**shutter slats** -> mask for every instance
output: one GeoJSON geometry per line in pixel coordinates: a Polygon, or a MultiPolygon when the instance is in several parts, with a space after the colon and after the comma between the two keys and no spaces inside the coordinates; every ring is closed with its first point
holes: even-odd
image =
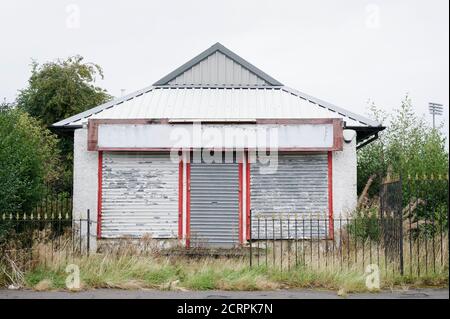
{"type": "MultiPolygon", "coordinates": [[[[273,174],[265,174],[260,170],[263,165],[256,163],[250,164],[251,178],[250,177],[251,191],[252,225],[252,238],[258,239],[258,215],[260,219],[260,226],[265,225],[264,219],[268,217],[268,238],[280,238],[281,228],[283,233],[283,238],[292,238],[295,233],[295,213],[298,217],[297,226],[297,238],[320,238],[326,235],[328,227],[328,168],[327,153],[322,154],[279,154],[277,168],[273,174]],[[287,215],[290,215],[290,233],[287,232],[287,215]],[[272,217],[275,217],[275,227],[273,227],[272,217]],[[285,216],[280,222],[281,215],[285,216]]],[[[265,231],[260,227],[259,239],[264,239],[265,231]]]]}
{"type": "Polygon", "coordinates": [[[191,199],[190,217],[191,233],[191,244],[194,246],[207,247],[232,247],[238,243],[239,211],[239,187],[238,164],[219,164],[193,163],[191,166],[191,179],[190,183],[191,187],[190,193],[191,199]]]}
{"type": "Polygon", "coordinates": [[[102,180],[102,237],[109,238],[132,237],[141,237],[145,235],[155,238],[176,238],[178,229],[178,163],[173,163],[168,153],[130,153],[104,152],[103,157],[102,180]]]}

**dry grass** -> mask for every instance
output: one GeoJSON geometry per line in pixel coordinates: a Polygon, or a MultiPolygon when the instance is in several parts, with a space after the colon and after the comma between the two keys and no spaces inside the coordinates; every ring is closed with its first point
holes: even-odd
{"type": "MultiPolygon", "coordinates": [[[[369,252],[371,247],[362,245],[350,249],[350,254],[332,254],[323,248],[324,243],[312,243],[313,255],[307,255],[311,246],[299,251],[297,267],[292,249],[289,258],[285,249],[283,269],[278,262],[274,266],[265,264],[265,256],[260,256],[259,263],[257,259],[253,258],[253,267],[249,267],[249,260],[245,257],[205,257],[197,258],[177,256],[164,256],[160,254],[148,253],[143,254],[124,244],[89,256],[72,254],[70,243],[63,244],[56,250],[52,250],[49,244],[38,244],[33,247],[33,260],[24,268],[10,256],[8,264],[0,264],[0,285],[5,286],[12,283],[16,286],[39,290],[66,289],[65,279],[69,275],[65,271],[67,265],[74,264],[80,268],[81,289],[102,288],[137,289],[148,288],[166,290],[270,290],[284,288],[316,288],[334,290],[344,295],[348,293],[367,290],[365,283],[366,276],[364,267],[370,263],[369,252]],[[291,260],[289,267],[285,261],[291,260]],[[303,260],[303,251],[306,256],[303,260]]],[[[380,253],[381,288],[389,289],[428,286],[448,286],[448,246],[445,250],[444,265],[438,265],[435,270],[428,259],[428,273],[415,271],[409,275],[409,266],[425,269],[425,259],[423,255],[411,265],[409,264],[408,245],[405,249],[405,276],[400,276],[389,263],[384,264],[384,256],[380,253]]],[[[376,261],[375,247],[372,247],[371,261],[376,261]]],[[[440,260],[440,256],[436,255],[436,260],[440,260]]]]}

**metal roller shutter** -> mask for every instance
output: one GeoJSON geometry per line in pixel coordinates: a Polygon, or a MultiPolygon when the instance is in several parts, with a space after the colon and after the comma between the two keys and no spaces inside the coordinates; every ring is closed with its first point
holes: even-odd
{"type": "Polygon", "coordinates": [[[102,237],[108,238],[131,237],[140,237],[147,235],[153,238],[176,238],[178,229],[178,163],[172,162],[168,153],[133,153],[105,152],[103,156],[102,179],[102,210],[101,231],[102,237]]]}
{"type": "Polygon", "coordinates": [[[263,165],[257,162],[250,165],[250,173],[252,221],[252,239],[265,238],[265,232],[261,230],[258,233],[258,215],[260,227],[265,224],[265,219],[268,218],[268,238],[280,238],[280,232],[283,238],[293,237],[295,233],[295,215],[297,215],[297,235],[301,238],[309,238],[322,237],[327,234],[328,219],[328,163],[327,154],[299,154],[279,153],[276,172],[269,174],[265,174],[260,169],[263,165]],[[290,232],[288,233],[287,216],[290,215],[290,232]]]}
{"type": "Polygon", "coordinates": [[[211,164],[199,163],[197,164],[191,163],[190,182],[190,241],[192,246],[197,247],[231,247],[238,244],[239,234],[239,177],[238,164],[211,164]]]}

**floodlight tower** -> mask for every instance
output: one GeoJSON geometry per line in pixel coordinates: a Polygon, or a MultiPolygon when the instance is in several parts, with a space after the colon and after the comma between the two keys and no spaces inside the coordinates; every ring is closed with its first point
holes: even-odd
{"type": "Polygon", "coordinates": [[[433,129],[435,129],[435,116],[437,115],[441,116],[443,112],[443,105],[441,104],[429,102],[429,110],[431,115],[432,113],[433,121],[433,129]]]}

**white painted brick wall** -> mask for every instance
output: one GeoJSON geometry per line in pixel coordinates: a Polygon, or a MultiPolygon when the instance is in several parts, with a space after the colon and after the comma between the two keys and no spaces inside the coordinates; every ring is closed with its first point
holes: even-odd
{"type": "Polygon", "coordinates": [[[339,219],[339,216],[346,217],[356,208],[357,198],[357,169],[356,146],[356,137],[349,143],[343,141],[343,151],[339,151],[333,152],[333,172],[332,170],[333,178],[333,203],[334,217],[339,219]]]}
{"type": "MultiPolygon", "coordinates": [[[[98,165],[98,152],[87,151],[87,128],[81,128],[74,131],[74,162],[73,185],[73,217],[75,221],[81,218],[85,219],[87,214],[87,209],[90,209],[90,220],[97,222],[98,165]]],[[[97,227],[96,223],[92,223],[90,230],[90,246],[93,251],[96,249],[96,235],[97,227]]],[[[84,238],[86,235],[86,222],[82,222],[82,234],[84,238]]]]}

